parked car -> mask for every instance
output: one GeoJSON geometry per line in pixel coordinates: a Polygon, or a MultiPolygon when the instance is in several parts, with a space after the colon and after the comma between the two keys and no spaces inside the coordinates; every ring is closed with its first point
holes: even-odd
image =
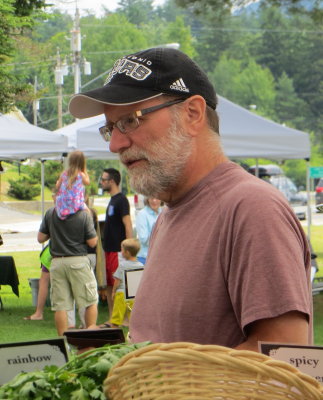
{"type": "MultiPolygon", "coordinates": [[[[274,164],[269,164],[265,165],[258,165],[258,174],[259,178],[264,178],[273,176],[277,175],[281,175],[283,174],[283,170],[278,166],[274,164]]],[[[255,165],[250,167],[249,166],[248,172],[253,173],[251,174],[256,175],[256,171],[257,167],[255,165]]]]}
{"type": "MultiPolygon", "coordinates": [[[[258,165],[258,174],[259,178],[265,180],[274,186],[283,193],[291,205],[294,207],[307,205],[307,195],[299,190],[291,179],[285,176],[282,169],[278,166],[273,164],[266,165],[258,165]]],[[[300,220],[306,220],[306,211],[304,210],[294,209],[295,213],[300,220]]],[[[255,175],[256,173],[256,166],[252,166],[247,170],[251,173],[255,175]]],[[[323,192],[322,195],[323,198],[323,192]]]]}
{"type": "Polygon", "coordinates": [[[307,205],[307,195],[304,193],[299,191],[295,184],[294,183],[291,179],[283,175],[278,175],[276,176],[272,176],[269,180],[271,184],[272,184],[283,193],[291,205],[298,206],[302,206],[307,205]]]}
{"type": "Polygon", "coordinates": [[[316,186],[315,191],[315,201],[316,205],[323,204],[323,178],[320,178],[316,186]]]}

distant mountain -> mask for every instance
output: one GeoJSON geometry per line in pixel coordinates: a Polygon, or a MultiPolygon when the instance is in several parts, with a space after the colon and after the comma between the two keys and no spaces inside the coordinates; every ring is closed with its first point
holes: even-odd
{"type": "MultiPolygon", "coordinates": [[[[259,7],[261,4],[263,0],[251,0],[248,4],[242,7],[235,10],[233,14],[237,15],[242,12],[252,13],[256,13],[259,9],[259,7]]],[[[309,11],[313,9],[313,3],[315,3],[311,0],[302,0],[297,3],[297,7],[302,7],[309,11]]],[[[286,10],[288,10],[286,6],[281,7],[286,10]]]]}

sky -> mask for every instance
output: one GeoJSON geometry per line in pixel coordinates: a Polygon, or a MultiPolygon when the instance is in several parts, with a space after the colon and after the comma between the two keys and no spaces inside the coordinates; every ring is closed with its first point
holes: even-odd
{"type": "MultiPolygon", "coordinates": [[[[58,8],[62,10],[67,12],[73,16],[75,14],[76,4],[79,9],[81,16],[84,10],[90,10],[95,11],[96,15],[99,16],[102,9],[101,5],[103,4],[105,7],[111,11],[114,11],[118,6],[119,0],[61,0],[46,0],[50,4],[54,4],[58,8]]],[[[162,4],[165,0],[155,0],[154,5],[162,4]]]]}

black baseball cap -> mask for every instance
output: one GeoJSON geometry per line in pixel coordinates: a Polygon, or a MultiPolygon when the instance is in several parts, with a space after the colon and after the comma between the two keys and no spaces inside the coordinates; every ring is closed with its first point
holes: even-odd
{"type": "Polygon", "coordinates": [[[185,98],[195,95],[201,95],[212,109],[216,108],[217,100],[214,88],[206,75],[196,63],[185,54],[178,50],[170,48],[155,47],[125,56],[116,61],[109,73],[103,87],[74,95],[71,99],[69,105],[69,111],[75,118],[85,118],[103,114],[105,104],[112,105],[128,105],[157,97],[163,94],[167,94],[185,98]]]}

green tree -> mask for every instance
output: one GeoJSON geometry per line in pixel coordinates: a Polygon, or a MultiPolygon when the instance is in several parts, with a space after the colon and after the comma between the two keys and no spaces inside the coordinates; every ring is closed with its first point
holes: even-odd
{"type": "Polygon", "coordinates": [[[31,200],[35,197],[39,195],[41,191],[40,185],[34,183],[34,181],[26,177],[22,177],[17,180],[9,179],[10,186],[8,191],[8,195],[18,199],[21,200],[31,200]]]}
{"type": "MultiPolygon", "coordinates": [[[[51,190],[54,188],[57,181],[63,169],[63,164],[59,161],[53,161],[49,160],[44,163],[45,173],[45,180],[44,184],[51,190]]],[[[37,162],[33,165],[26,165],[21,167],[22,172],[28,176],[29,180],[33,183],[40,182],[41,180],[41,166],[40,162],[37,162]]]]}
{"type": "Polygon", "coordinates": [[[153,10],[153,0],[119,0],[119,7],[117,8],[117,12],[125,16],[129,22],[133,24],[140,25],[148,23],[152,19],[154,15],[153,10]]]}
{"type": "Polygon", "coordinates": [[[30,88],[22,78],[22,75],[17,74],[10,62],[15,52],[15,42],[18,37],[30,29],[33,25],[35,15],[40,16],[34,11],[43,8],[45,2],[42,0],[2,0],[0,3],[0,111],[4,113],[11,109],[17,99],[21,99],[30,92],[30,88]]]}
{"type": "Polygon", "coordinates": [[[23,17],[27,17],[34,13],[36,9],[37,10],[40,10],[50,6],[44,1],[46,0],[14,0],[13,5],[15,10],[15,14],[18,16],[23,17]]]}
{"type": "Polygon", "coordinates": [[[246,65],[240,61],[230,59],[224,55],[220,60],[212,73],[210,73],[210,77],[217,91],[224,96],[248,109],[252,105],[256,105],[258,114],[271,118],[275,117],[274,111],[275,93],[275,88],[273,76],[267,68],[263,68],[250,58],[246,65]]]}
{"type": "Polygon", "coordinates": [[[251,58],[246,66],[242,71],[240,75],[236,77],[235,81],[236,87],[236,96],[237,102],[247,108],[251,105],[255,104],[259,113],[270,118],[275,119],[274,107],[275,101],[275,82],[270,70],[259,65],[251,58]]]}
{"type": "Polygon", "coordinates": [[[295,92],[293,84],[293,80],[289,78],[284,71],[282,75],[278,80],[277,85],[275,106],[274,106],[277,117],[279,122],[287,125],[291,127],[296,127],[303,130],[307,130],[308,126],[306,117],[309,115],[309,108],[305,101],[300,98],[295,92]]]}
{"type": "Polygon", "coordinates": [[[292,39],[295,39],[291,35],[291,27],[286,16],[283,15],[278,7],[272,7],[268,8],[263,8],[259,15],[260,27],[262,29],[262,33],[257,60],[262,64],[267,66],[275,77],[278,77],[282,75],[283,71],[286,71],[286,67],[290,62],[293,56],[294,46],[291,46],[292,39]]]}
{"type": "Polygon", "coordinates": [[[306,160],[287,160],[283,165],[282,167],[286,175],[287,176],[292,179],[296,186],[300,188],[301,187],[305,188],[306,186],[306,171],[307,165],[305,161],[306,160]]]}
{"type": "Polygon", "coordinates": [[[27,89],[26,85],[20,83],[20,79],[13,73],[11,64],[9,64],[10,58],[14,53],[14,36],[16,36],[16,32],[20,32],[25,25],[24,21],[23,21],[15,15],[14,8],[12,4],[12,0],[3,0],[0,4],[0,112],[4,113],[12,107],[16,96],[21,96],[27,89]]]}
{"type": "Polygon", "coordinates": [[[233,101],[235,97],[235,86],[233,83],[235,79],[239,76],[242,67],[241,65],[241,61],[229,58],[225,52],[221,57],[219,61],[213,71],[214,72],[209,73],[210,78],[218,94],[229,99],[233,101]]]}

